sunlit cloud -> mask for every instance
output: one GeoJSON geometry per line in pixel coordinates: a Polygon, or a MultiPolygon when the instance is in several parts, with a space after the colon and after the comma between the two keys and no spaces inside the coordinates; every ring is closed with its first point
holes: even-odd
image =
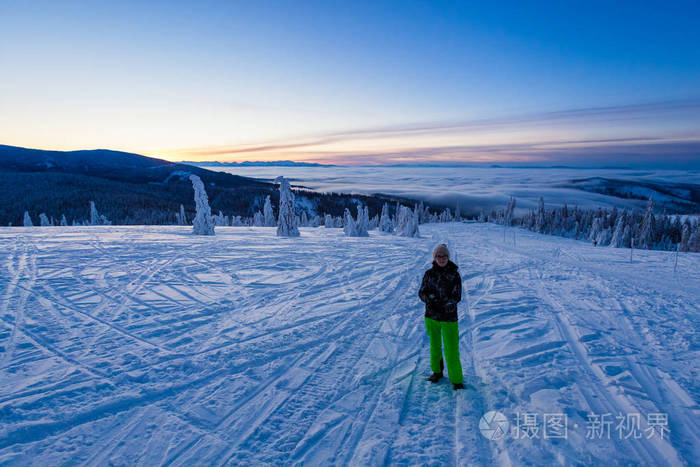
{"type": "Polygon", "coordinates": [[[560,163],[585,164],[589,162],[601,163],[605,157],[613,158],[605,163],[613,165],[655,160],[682,162],[700,156],[700,99],[682,100],[615,106],[565,110],[492,119],[444,122],[425,122],[334,132],[294,140],[253,145],[199,148],[171,151],[186,160],[212,160],[231,161],[254,160],[291,160],[338,164],[398,164],[421,163],[560,163]]]}

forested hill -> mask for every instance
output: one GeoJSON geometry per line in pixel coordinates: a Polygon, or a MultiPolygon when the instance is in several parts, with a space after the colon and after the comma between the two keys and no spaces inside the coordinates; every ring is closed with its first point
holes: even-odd
{"type": "MultiPolygon", "coordinates": [[[[270,195],[274,206],[277,206],[278,192],[274,184],[254,179],[129,153],[108,150],[50,151],[0,145],[0,225],[22,225],[23,212],[28,210],[35,223],[41,212],[58,220],[64,214],[69,222],[83,222],[89,218],[89,201],[94,201],[99,211],[115,224],[170,224],[176,222],[175,215],[182,203],[190,220],[194,214],[194,206],[192,185],[188,178],[190,174],[196,174],[204,181],[213,213],[221,211],[226,215],[248,217],[263,208],[265,196],[270,195]]],[[[311,191],[295,190],[300,200],[299,209],[311,214],[324,214],[341,215],[345,207],[353,209],[358,200],[367,205],[372,213],[379,211],[383,202],[395,203],[397,198],[387,197],[316,193],[311,191]]],[[[409,206],[414,201],[402,200],[409,206]]]]}

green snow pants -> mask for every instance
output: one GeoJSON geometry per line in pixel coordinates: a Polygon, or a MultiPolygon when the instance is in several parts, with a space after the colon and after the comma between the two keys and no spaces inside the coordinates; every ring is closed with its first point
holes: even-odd
{"type": "Polygon", "coordinates": [[[442,359],[442,345],[444,340],[445,355],[445,359],[449,375],[449,378],[452,383],[463,383],[463,378],[462,369],[459,354],[459,339],[458,322],[445,322],[435,320],[425,317],[427,332],[430,338],[430,362],[431,370],[435,373],[441,373],[440,362],[442,359]]]}

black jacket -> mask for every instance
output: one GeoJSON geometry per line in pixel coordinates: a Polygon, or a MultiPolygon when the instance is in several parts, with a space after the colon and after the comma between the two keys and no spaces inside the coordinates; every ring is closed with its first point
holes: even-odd
{"type": "Polygon", "coordinates": [[[420,300],[426,304],[426,309],[425,316],[438,321],[455,322],[458,320],[457,303],[461,301],[462,286],[461,285],[462,280],[458,272],[458,266],[450,260],[444,268],[439,267],[434,260],[432,268],[426,271],[423,278],[421,286],[418,293],[420,300]]]}

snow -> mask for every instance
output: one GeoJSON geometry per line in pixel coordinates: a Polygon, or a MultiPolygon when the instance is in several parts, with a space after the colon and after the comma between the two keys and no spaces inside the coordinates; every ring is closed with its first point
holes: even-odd
{"type": "Polygon", "coordinates": [[[485,465],[602,464],[691,465],[700,457],[698,325],[700,318],[700,254],[680,254],[674,274],[674,252],[634,250],[632,263],[627,249],[598,248],[582,242],[487,224],[421,224],[421,238],[408,238],[372,231],[368,239],[345,237],[341,229],[301,228],[301,238],[276,238],[274,227],[219,227],[216,236],[194,236],[189,226],[0,227],[0,465],[111,464],[167,465],[270,464],[408,464],[485,465]],[[454,392],[448,382],[429,384],[428,340],[417,290],[436,243],[446,242],[463,277],[464,298],[459,307],[462,361],[467,391],[454,392]],[[587,414],[641,414],[643,431],[648,413],[668,414],[668,435],[625,439],[611,427],[610,439],[586,439],[587,414]],[[566,439],[517,438],[516,414],[564,413],[569,433],[566,439]],[[488,410],[502,412],[512,428],[504,439],[490,440],[479,434],[479,420],[488,410]]]}

